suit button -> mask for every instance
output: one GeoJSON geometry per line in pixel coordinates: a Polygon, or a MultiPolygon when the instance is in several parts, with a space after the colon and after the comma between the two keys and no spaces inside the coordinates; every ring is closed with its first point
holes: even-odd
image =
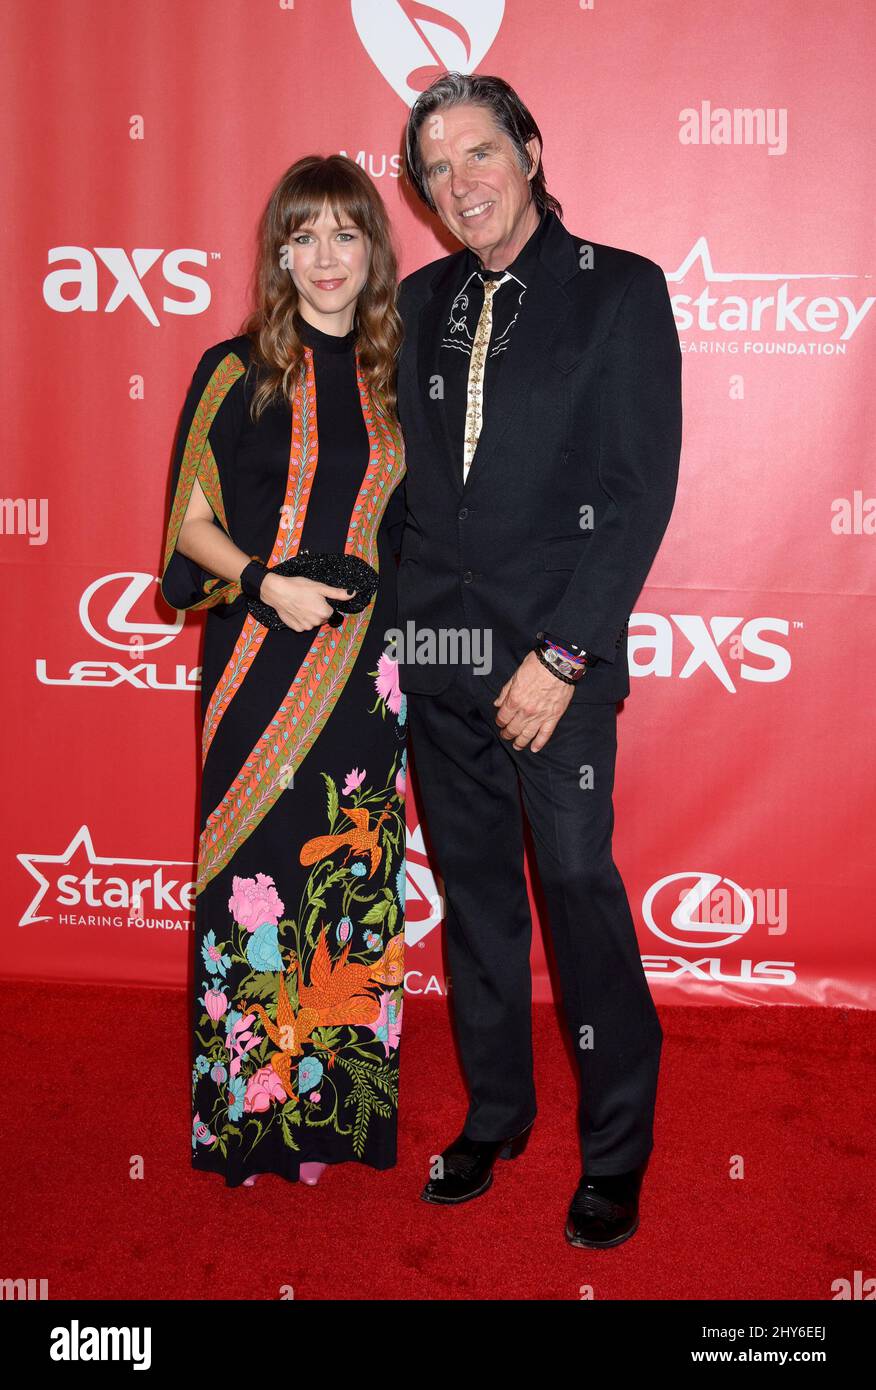
{"type": "Polygon", "coordinates": [[[465,519],[468,515],[468,508],[464,507],[458,511],[458,519],[465,519]]]}
{"type": "Polygon", "coordinates": [[[473,579],[473,574],[470,570],[466,570],[463,574],[462,578],[465,583],[471,583],[473,579]]]}

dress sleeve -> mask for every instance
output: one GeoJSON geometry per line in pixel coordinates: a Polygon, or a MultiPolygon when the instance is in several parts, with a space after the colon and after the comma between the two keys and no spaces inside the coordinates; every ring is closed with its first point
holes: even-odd
{"type": "Polygon", "coordinates": [[[233,507],[233,476],[231,464],[244,410],[242,379],[247,367],[238,355],[224,343],[205,351],[195,371],[183,405],[173,456],[172,479],[160,587],[167,604],[179,610],[208,608],[234,601],[241,592],[239,583],[212,575],[175,548],[196,477],[213,509],[214,521],[230,538],[229,523],[233,507]]]}

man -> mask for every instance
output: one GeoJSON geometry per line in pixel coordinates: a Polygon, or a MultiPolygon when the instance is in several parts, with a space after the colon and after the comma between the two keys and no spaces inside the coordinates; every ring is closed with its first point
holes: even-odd
{"type": "Polygon", "coordinates": [[[471,1099],[463,1131],[443,1152],[422,1195],[434,1203],[464,1203],[489,1189],[496,1159],[521,1152],[536,1113],[531,1044],[530,914],[524,871],[520,793],[532,829],[566,1016],[580,1066],[579,1128],[585,1167],[567,1217],[566,1238],[576,1246],[614,1246],[635,1233],[642,1175],[650,1151],[662,1032],[643,970],[627,896],[611,852],[617,702],[630,693],[625,630],[675,503],[681,433],[680,349],[664,275],[654,261],[572,235],[562,226],[560,205],[546,190],[540,131],[516,93],[500,78],[449,73],[436,80],[411,110],[406,135],[405,176],[463,248],[407,276],[398,296],[406,336],[398,368],[399,412],[405,438],[407,511],[399,572],[400,683],[408,698],[411,740],[428,826],[446,893],[446,945],[456,1032],[471,1099]],[[467,657],[447,645],[468,638],[467,657]]]}

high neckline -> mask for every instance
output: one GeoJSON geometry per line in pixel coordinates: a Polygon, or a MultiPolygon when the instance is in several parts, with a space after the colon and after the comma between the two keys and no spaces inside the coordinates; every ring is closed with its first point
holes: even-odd
{"type": "Polygon", "coordinates": [[[354,326],[347,334],[340,336],[330,334],[318,328],[302,317],[297,308],[294,313],[294,322],[296,330],[302,342],[310,348],[339,354],[348,353],[353,350],[358,334],[357,330],[354,326]]]}

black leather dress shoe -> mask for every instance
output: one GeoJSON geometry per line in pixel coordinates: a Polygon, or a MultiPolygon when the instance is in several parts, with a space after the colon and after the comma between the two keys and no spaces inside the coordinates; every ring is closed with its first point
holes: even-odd
{"type": "Polygon", "coordinates": [[[430,1179],[421,1193],[422,1200],[436,1204],[458,1204],[474,1199],[490,1189],[493,1179],[493,1166],[498,1156],[509,1160],[523,1152],[532,1129],[532,1124],[523,1131],[509,1140],[487,1141],[473,1140],[462,1134],[442,1153],[442,1176],[430,1179]]]}
{"type": "Polygon", "coordinates": [[[639,1224],[638,1209],[639,1196],[645,1165],[626,1173],[611,1175],[582,1176],[570,1205],[565,1230],[566,1239],[572,1245],[588,1248],[606,1248],[619,1245],[635,1234],[639,1224]]]}

